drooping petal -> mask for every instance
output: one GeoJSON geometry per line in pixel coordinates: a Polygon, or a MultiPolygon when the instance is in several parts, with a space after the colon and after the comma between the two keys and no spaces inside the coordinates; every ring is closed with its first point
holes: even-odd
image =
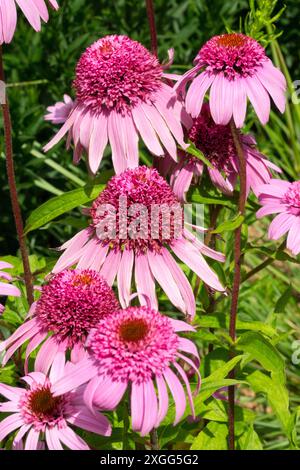
{"type": "Polygon", "coordinates": [[[143,254],[139,254],[135,256],[135,281],[140,303],[142,306],[147,305],[147,302],[145,298],[145,294],[149,298],[152,308],[156,310],[158,309],[158,304],[156,294],[154,277],[150,269],[147,256],[143,254]]]}
{"type": "Polygon", "coordinates": [[[124,308],[128,307],[130,302],[131,286],[132,275],[134,258],[134,251],[126,248],[123,252],[119,267],[117,278],[118,283],[118,287],[119,299],[122,307],[124,308]]]}
{"type": "Polygon", "coordinates": [[[178,424],[178,423],[183,415],[186,407],[186,399],[185,395],[184,390],[178,378],[170,368],[167,368],[163,375],[169,387],[171,392],[174,399],[176,411],[174,425],[178,424]]]}

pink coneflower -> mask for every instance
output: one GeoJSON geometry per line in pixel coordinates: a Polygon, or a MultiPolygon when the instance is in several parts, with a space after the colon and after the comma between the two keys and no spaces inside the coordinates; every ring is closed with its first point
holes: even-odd
{"type": "MultiPolygon", "coordinates": [[[[13,37],[16,28],[17,20],[17,9],[16,4],[20,7],[23,13],[36,32],[41,31],[41,19],[46,22],[48,21],[49,17],[47,6],[44,0],[1,0],[0,5],[0,44],[6,43],[10,43],[13,37]]],[[[51,6],[56,10],[60,7],[59,6],[56,0],[48,0],[51,6]]]]}
{"type": "Polygon", "coordinates": [[[64,101],[55,103],[56,104],[47,108],[48,113],[45,116],[45,120],[48,121],[52,122],[54,124],[60,124],[65,123],[70,113],[74,106],[74,103],[71,97],[66,94],[65,93],[64,97],[64,101]]]}
{"type": "Polygon", "coordinates": [[[132,426],[133,430],[145,435],[162,422],[168,411],[169,401],[167,385],[175,402],[176,414],[174,424],[177,424],[184,414],[186,406],[185,392],[182,383],[186,386],[187,395],[191,410],[194,416],[193,399],[188,377],[183,367],[192,368],[199,378],[196,394],[200,386],[199,359],[197,349],[192,341],[179,336],[178,332],[190,332],[195,331],[193,327],[182,321],[171,319],[148,307],[129,307],[115,315],[111,315],[100,321],[96,329],[91,332],[87,345],[90,355],[81,361],[78,365],[82,374],[66,376],[62,382],[57,384],[55,393],[61,393],[70,379],[77,385],[90,381],[85,390],[84,398],[87,404],[92,410],[94,405],[102,410],[115,408],[121,400],[126,390],[130,389],[132,426]]]}
{"type": "Polygon", "coordinates": [[[223,262],[224,256],[206,246],[191,233],[183,227],[183,210],[171,188],[155,169],[142,166],[135,169],[129,169],[120,175],[112,177],[106,187],[94,202],[90,210],[92,220],[90,226],[77,234],[61,247],[64,251],[52,272],[58,272],[77,263],[77,267],[96,269],[111,286],[117,276],[119,296],[122,307],[129,306],[133,271],[137,290],[141,304],[145,305],[145,294],[151,299],[152,307],[158,309],[155,288],[155,279],[174,305],[183,312],[193,317],[195,310],[195,299],[189,282],[171,254],[169,249],[210,287],[219,291],[224,290],[217,276],[208,265],[201,254],[223,262]]]}
{"type": "Polygon", "coordinates": [[[111,147],[113,164],[117,174],[128,168],[135,168],[138,164],[138,141],[140,136],[150,151],[157,156],[163,156],[165,152],[163,146],[175,160],[177,152],[176,141],[185,148],[180,120],[184,118],[184,112],[180,103],[174,98],[173,89],[163,81],[163,69],[156,57],[139,43],[125,36],[110,35],[103,38],[91,45],[82,55],[77,65],[74,86],[76,93],[75,105],[66,122],[49,144],[45,147],[45,151],[49,150],[69,131],[69,140],[74,141],[74,163],[80,160],[83,150],[87,150],[89,166],[92,172],[96,173],[102,159],[104,151],[109,141],[111,147]]]}
{"type": "Polygon", "coordinates": [[[70,350],[73,363],[80,359],[83,353],[83,346],[91,329],[95,327],[101,318],[116,311],[120,308],[113,291],[99,273],[91,270],[78,270],[66,270],[52,277],[47,284],[43,285],[40,299],[32,306],[29,318],[6,340],[0,344],[0,351],[6,350],[3,360],[4,365],[18,348],[29,340],[26,352],[26,359],[25,363],[26,369],[29,355],[40,345],[42,345],[37,355],[35,364],[36,370],[46,373],[58,353],[70,350]]]}
{"type": "MultiPolygon", "coordinates": [[[[0,296],[10,296],[19,297],[21,294],[20,290],[16,287],[6,282],[1,282],[0,280],[0,296]]],[[[5,269],[9,269],[14,267],[9,263],[2,261],[0,261],[0,279],[3,279],[10,282],[12,279],[11,275],[4,271],[1,270],[5,269]]],[[[0,305],[0,316],[3,312],[5,307],[1,304],[0,305]]]]}
{"type": "Polygon", "coordinates": [[[11,433],[19,430],[14,439],[13,448],[22,450],[24,438],[25,442],[24,450],[37,450],[43,447],[42,439],[44,438],[48,450],[63,450],[64,446],[72,450],[89,450],[88,444],[71,428],[74,426],[101,435],[108,436],[112,433],[110,423],[104,415],[96,411],[92,413],[86,406],[83,399],[84,387],[76,388],[70,379],[67,385],[64,379],[70,372],[76,376],[76,365],[69,363],[65,364],[64,355],[60,355],[55,361],[48,376],[38,371],[35,371],[22,378],[27,383],[27,388],[13,387],[0,383],[0,394],[9,400],[0,404],[0,413],[12,413],[0,422],[0,442],[11,433]],[[54,394],[56,383],[65,382],[64,393],[54,394]]]}
{"type": "MultiPolygon", "coordinates": [[[[189,132],[189,138],[199,150],[203,153],[207,160],[211,163],[212,167],[207,167],[208,173],[213,184],[224,193],[230,195],[233,191],[236,184],[239,171],[239,162],[229,123],[228,125],[217,125],[212,118],[210,112],[208,104],[205,103],[198,118],[194,119],[193,124],[189,132]]],[[[251,188],[256,195],[258,195],[258,188],[263,184],[269,182],[272,176],[270,169],[281,173],[281,169],[270,162],[255,148],[256,142],[254,138],[250,135],[239,134],[243,145],[244,154],[246,161],[247,185],[247,195],[251,188]]],[[[179,164],[172,164],[173,168],[172,186],[175,193],[180,200],[184,200],[185,194],[188,190],[191,184],[193,177],[200,178],[203,172],[204,166],[202,161],[186,153],[181,152],[181,158],[179,164]]]]}
{"type": "Polygon", "coordinates": [[[188,71],[177,83],[175,87],[179,93],[183,91],[187,83],[192,79],[192,83],[188,90],[186,98],[186,109],[194,118],[199,115],[206,92],[210,89],[210,108],[213,119],[218,124],[224,125],[228,124],[232,116],[237,127],[242,127],[245,119],[248,97],[252,104],[256,113],[262,124],[266,124],[269,118],[270,110],[270,95],[280,111],[285,112],[285,99],[286,81],[284,75],[272,63],[270,59],[266,56],[264,48],[256,41],[250,37],[235,33],[233,34],[225,34],[211,38],[200,50],[194,61],[195,67],[188,71]]]}
{"type": "Polygon", "coordinates": [[[292,182],[292,183],[281,180],[272,179],[269,184],[261,185],[259,200],[263,206],[257,213],[258,218],[271,214],[278,214],[274,219],[270,225],[268,235],[271,240],[276,240],[288,232],[287,241],[287,247],[294,255],[298,255],[300,252],[300,181],[292,182]]]}

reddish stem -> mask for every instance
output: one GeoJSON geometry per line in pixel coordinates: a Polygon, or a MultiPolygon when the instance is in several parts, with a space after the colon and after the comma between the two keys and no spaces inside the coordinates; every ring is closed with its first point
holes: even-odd
{"type": "MultiPolygon", "coordinates": [[[[12,133],[12,129],[9,105],[7,97],[6,98],[6,102],[1,105],[2,109],[4,129],[5,150],[6,160],[6,165],[8,180],[11,202],[16,228],[20,248],[24,270],[24,277],[28,301],[30,305],[33,303],[34,299],[33,293],[32,278],[24,233],[22,216],[18,198],[15,175],[13,155],[12,133]]],[[[0,80],[5,82],[5,77],[4,73],[2,47],[0,45],[0,80]]]]}
{"type": "MultiPolygon", "coordinates": [[[[229,335],[234,343],[236,339],[236,322],[237,318],[239,294],[241,281],[241,266],[242,260],[241,245],[242,225],[235,230],[234,249],[234,274],[232,294],[232,299],[230,315],[229,335]]],[[[238,208],[241,215],[244,215],[245,211],[246,197],[246,163],[242,144],[240,138],[239,132],[233,120],[231,120],[230,126],[237,153],[239,165],[240,189],[238,208]]],[[[234,414],[235,400],[235,386],[230,386],[228,390],[229,408],[228,407],[229,427],[229,450],[235,450],[235,418],[234,414]]],[[[234,369],[229,373],[229,378],[234,379],[235,377],[235,371],[234,369]]],[[[231,352],[231,357],[233,357],[233,352],[231,352]]]]}
{"type": "Polygon", "coordinates": [[[157,56],[158,56],[158,49],[157,36],[155,20],[155,15],[153,1],[151,0],[146,0],[146,6],[148,19],[151,38],[151,49],[153,53],[157,56]]]}

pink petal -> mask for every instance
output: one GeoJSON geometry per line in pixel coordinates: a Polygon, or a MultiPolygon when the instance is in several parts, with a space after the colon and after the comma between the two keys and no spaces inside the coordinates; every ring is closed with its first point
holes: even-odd
{"type": "Polygon", "coordinates": [[[185,303],[185,310],[187,314],[193,318],[195,316],[196,308],[195,298],[190,284],[187,278],[170,253],[165,249],[162,250],[162,255],[166,264],[168,267],[179,289],[182,297],[185,303]]]}
{"type": "Polygon", "coordinates": [[[246,115],[247,103],[247,97],[243,79],[237,79],[233,82],[233,116],[235,123],[236,127],[239,128],[243,127],[246,115]]]}
{"type": "Polygon", "coordinates": [[[175,254],[186,264],[208,285],[214,289],[218,291],[225,291],[219,280],[217,275],[211,269],[202,256],[192,244],[186,240],[175,240],[172,244],[172,248],[175,254]]]}
{"type": "Polygon", "coordinates": [[[157,421],[158,411],[158,405],[157,398],[154,386],[152,380],[150,380],[143,384],[144,392],[144,409],[143,422],[142,427],[140,431],[141,435],[144,436],[148,434],[154,427],[157,421]]]}
{"type": "Polygon", "coordinates": [[[178,423],[183,415],[186,407],[186,400],[184,390],[178,378],[170,368],[167,368],[163,375],[169,387],[173,397],[175,404],[176,411],[174,425],[178,424],[178,423]]]}
{"type": "Polygon", "coordinates": [[[59,434],[56,426],[52,428],[46,427],[45,433],[45,437],[48,449],[49,450],[63,450],[59,437],[59,434]]]}
{"type": "Polygon", "coordinates": [[[133,120],[140,134],[143,141],[150,151],[152,153],[157,156],[164,156],[164,151],[160,144],[159,140],[152,126],[146,116],[141,106],[137,106],[132,109],[133,120]]]}
{"type": "Polygon", "coordinates": [[[150,268],[154,277],[160,285],[170,300],[177,308],[185,313],[186,312],[186,308],[179,289],[162,255],[152,252],[150,249],[147,254],[150,268]]]}
{"type": "Polygon", "coordinates": [[[270,113],[270,100],[269,95],[261,83],[256,76],[251,76],[253,77],[248,77],[244,79],[245,81],[246,91],[249,98],[260,121],[264,126],[268,122],[270,113]]]}
{"type": "Polygon", "coordinates": [[[294,219],[293,223],[290,229],[287,239],[287,248],[291,250],[294,255],[298,255],[300,252],[300,218],[299,216],[295,219],[294,219]]]}
{"type": "Polygon", "coordinates": [[[51,337],[47,339],[41,347],[41,348],[38,353],[35,362],[35,371],[41,372],[45,374],[47,374],[48,371],[59,349],[59,345],[52,336],[51,337]]]}
{"type": "Polygon", "coordinates": [[[9,434],[14,431],[18,428],[21,427],[24,423],[20,413],[16,413],[7,417],[0,422],[0,442],[9,434]]]}
{"type": "Polygon", "coordinates": [[[144,415],[145,407],[149,405],[144,403],[144,390],[143,383],[140,384],[132,383],[131,390],[131,407],[132,427],[133,431],[141,431],[144,419],[144,415]]]}
{"type": "Polygon", "coordinates": [[[277,215],[271,223],[269,227],[268,237],[271,239],[276,240],[280,238],[283,235],[289,230],[296,219],[296,216],[294,216],[288,213],[282,213],[278,215],[277,215]]]}
{"type": "Polygon", "coordinates": [[[158,306],[155,288],[155,282],[154,277],[150,269],[147,257],[145,254],[135,255],[135,281],[137,290],[139,297],[139,301],[141,305],[148,305],[144,296],[145,294],[150,300],[151,305],[153,309],[157,310],[158,306]]]}
{"type": "Polygon", "coordinates": [[[27,436],[25,446],[25,450],[37,450],[40,432],[35,430],[34,427],[33,429],[32,427],[27,436]]]}
{"type": "Polygon", "coordinates": [[[92,361],[88,357],[72,367],[72,369],[51,386],[51,390],[55,396],[59,396],[72,390],[87,382],[94,377],[98,373],[92,361]]]}
{"type": "Polygon", "coordinates": [[[106,258],[106,259],[101,269],[100,273],[111,287],[113,284],[118,271],[121,259],[121,253],[122,252],[118,251],[111,250],[106,258]]]}
{"type": "Polygon", "coordinates": [[[77,412],[68,418],[67,417],[67,421],[71,424],[78,427],[97,434],[105,436],[110,436],[112,431],[110,423],[108,419],[102,414],[98,412],[94,414],[88,410],[83,407],[77,412]]]}
{"type": "Polygon", "coordinates": [[[224,125],[228,124],[232,116],[233,112],[233,91],[234,87],[233,83],[228,80],[222,73],[217,74],[212,84],[210,94],[210,108],[211,114],[216,124],[224,125]]]}
{"type": "Polygon", "coordinates": [[[124,308],[128,307],[130,303],[131,285],[134,258],[134,254],[133,250],[129,249],[124,249],[119,267],[117,279],[118,287],[119,299],[122,307],[124,308]]]}
{"type": "Polygon", "coordinates": [[[74,432],[71,428],[67,427],[61,429],[57,429],[57,434],[60,441],[66,445],[69,449],[74,450],[89,450],[88,446],[83,439],[74,432]]]}
{"type": "Polygon", "coordinates": [[[163,421],[166,416],[168,411],[169,401],[167,388],[164,380],[163,377],[156,376],[156,381],[158,393],[158,409],[157,420],[154,427],[158,427],[162,421],[163,421]]]}
{"type": "Polygon", "coordinates": [[[103,112],[95,116],[92,117],[92,128],[90,138],[88,157],[89,166],[93,174],[96,174],[102,160],[104,152],[108,142],[108,129],[107,131],[108,123],[108,115],[103,112]]]}
{"type": "Polygon", "coordinates": [[[188,397],[190,407],[193,417],[195,417],[195,411],[192,394],[190,384],[186,374],[182,367],[178,364],[179,363],[174,362],[173,365],[177,370],[179,374],[186,386],[188,397]]]}
{"type": "Polygon", "coordinates": [[[188,90],[186,98],[186,108],[187,112],[191,114],[193,118],[197,118],[201,110],[205,94],[211,85],[214,81],[215,77],[214,75],[210,75],[206,72],[202,72],[198,77],[196,77],[193,81],[188,90]]]}
{"type": "Polygon", "coordinates": [[[154,130],[158,136],[163,145],[171,157],[175,160],[177,160],[177,150],[176,143],[169,129],[167,124],[159,112],[154,106],[145,103],[141,105],[141,108],[147,117],[151,126],[152,126],[154,130]]]}

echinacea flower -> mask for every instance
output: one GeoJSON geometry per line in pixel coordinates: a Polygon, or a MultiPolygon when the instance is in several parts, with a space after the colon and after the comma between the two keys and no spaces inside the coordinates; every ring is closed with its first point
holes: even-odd
{"type": "MultiPolygon", "coordinates": [[[[144,435],[148,434],[153,428],[158,427],[167,414],[169,406],[169,398],[168,387],[175,402],[175,425],[182,417],[186,408],[186,398],[183,383],[185,387],[191,411],[194,416],[193,397],[187,374],[183,367],[192,368],[199,378],[198,386],[195,391],[197,393],[200,385],[199,360],[197,349],[193,342],[188,339],[179,336],[178,332],[191,332],[195,331],[193,327],[182,321],[174,320],[148,307],[130,307],[121,311],[117,315],[113,314],[100,321],[96,329],[92,331],[88,339],[87,346],[90,355],[77,364],[83,373],[69,377],[77,386],[85,382],[89,382],[84,393],[84,399],[89,408],[114,409],[121,400],[126,390],[129,389],[131,405],[132,429],[144,435]]],[[[57,384],[57,392],[62,394],[69,379],[67,375],[62,382],[57,384]]]]}
{"type": "Polygon", "coordinates": [[[209,103],[212,116],[215,122],[222,125],[228,124],[232,117],[237,127],[242,127],[245,120],[248,97],[258,117],[262,124],[266,124],[269,120],[270,110],[270,95],[279,110],[283,113],[285,109],[285,102],[286,80],[280,70],[273,65],[271,60],[266,56],[264,48],[252,38],[239,33],[217,35],[205,43],[198,53],[194,61],[195,66],[183,75],[175,87],[178,93],[184,92],[187,82],[192,81],[186,96],[186,111],[196,118],[201,110],[205,94],[210,90],[210,98],[209,103]]]}
{"type": "Polygon", "coordinates": [[[48,121],[52,122],[54,124],[60,124],[65,123],[72,109],[73,109],[74,103],[71,97],[66,94],[65,93],[64,97],[64,101],[60,102],[58,102],[54,105],[47,108],[48,113],[45,116],[45,120],[48,121]]]}
{"type": "Polygon", "coordinates": [[[174,95],[172,87],[163,82],[164,72],[156,57],[139,43],[121,35],[109,35],[95,42],[82,55],[77,65],[74,86],[76,93],[76,102],[68,118],[60,130],[46,147],[45,151],[51,149],[68,131],[69,135],[68,142],[74,141],[74,162],[78,163],[84,150],[88,153],[88,163],[92,173],[96,173],[102,159],[105,148],[110,142],[113,163],[116,173],[120,173],[126,169],[138,166],[138,141],[140,136],[149,150],[156,156],[164,156],[166,150],[176,161],[177,143],[185,148],[181,123],[184,118],[184,110],[174,95]]]}
{"type": "MultiPolygon", "coordinates": [[[[208,104],[205,103],[198,118],[193,119],[193,124],[189,132],[189,138],[194,144],[196,148],[200,150],[210,163],[212,167],[207,166],[208,173],[213,184],[225,194],[231,195],[236,184],[239,171],[239,161],[231,130],[230,125],[219,125],[215,123],[211,116],[208,104]]],[[[247,196],[251,188],[256,196],[258,196],[258,188],[263,184],[269,182],[272,177],[270,169],[280,173],[281,169],[269,161],[256,148],[256,142],[252,135],[239,133],[246,162],[246,174],[247,196]]],[[[181,157],[179,163],[172,163],[172,188],[181,201],[185,199],[185,194],[188,190],[194,177],[199,179],[202,175],[204,168],[203,162],[199,159],[181,151],[181,157]]]]}
{"type": "Polygon", "coordinates": [[[257,213],[257,217],[260,218],[270,214],[278,214],[271,223],[269,228],[268,235],[270,239],[277,240],[285,234],[288,233],[287,240],[287,247],[294,255],[298,255],[300,252],[300,181],[296,181],[291,183],[287,181],[272,179],[269,184],[262,185],[260,189],[259,203],[263,206],[257,213]]]}
{"type": "MultiPolygon", "coordinates": [[[[6,43],[10,43],[15,32],[17,21],[17,5],[18,5],[30,24],[37,32],[41,30],[41,19],[45,22],[49,20],[49,15],[46,3],[44,0],[1,0],[0,5],[0,44],[6,43]]],[[[60,7],[59,6],[56,0],[48,0],[51,6],[56,10],[60,7]]]]}
{"type": "MultiPolygon", "coordinates": [[[[9,282],[4,282],[0,281],[0,296],[8,296],[19,297],[21,294],[20,290],[15,286],[14,286],[9,283],[12,279],[11,275],[8,273],[4,271],[1,270],[5,269],[9,269],[14,267],[9,263],[2,261],[0,261],[0,279],[3,279],[9,282]]],[[[4,310],[4,306],[0,303],[0,314],[2,314],[4,310]]]]}
{"type": "Polygon", "coordinates": [[[26,388],[14,387],[0,383],[0,394],[8,400],[0,404],[0,413],[11,413],[0,422],[0,442],[10,434],[18,430],[13,442],[13,449],[36,450],[41,449],[44,444],[43,437],[48,450],[62,450],[66,447],[72,450],[89,450],[88,444],[71,428],[76,427],[101,435],[109,436],[111,432],[111,426],[107,418],[98,411],[91,412],[83,401],[84,387],[75,388],[72,380],[68,379],[64,393],[55,393],[56,384],[64,381],[64,377],[71,372],[76,375],[76,365],[69,363],[65,364],[64,354],[60,354],[52,366],[48,376],[38,371],[34,371],[23,378],[26,384],[26,388]],[[25,447],[23,442],[25,439],[25,447]]]}
{"type": "Polygon", "coordinates": [[[54,273],[76,264],[81,268],[98,270],[111,286],[117,276],[119,296],[122,307],[129,306],[133,271],[140,302],[145,305],[145,294],[151,299],[152,307],[157,309],[157,300],[155,288],[155,280],[159,283],[171,302],[180,310],[190,316],[195,315],[195,300],[190,283],[170,252],[170,250],[211,288],[218,291],[225,291],[217,276],[203,258],[203,254],[219,261],[224,261],[224,256],[206,246],[183,226],[183,209],[169,185],[158,173],[156,169],[141,166],[135,169],[129,169],[120,175],[112,177],[105,188],[95,200],[90,210],[91,222],[89,227],[78,233],[61,247],[64,252],[53,269],[54,273]]]}
{"type": "Polygon", "coordinates": [[[57,354],[71,350],[71,360],[75,362],[80,359],[83,353],[83,347],[90,330],[95,327],[101,318],[116,311],[120,308],[113,291],[99,273],[91,270],[65,270],[58,274],[51,277],[47,284],[42,286],[41,295],[38,301],[33,304],[29,313],[29,318],[7,339],[0,344],[0,351],[6,350],[2,363],[3,365],[7,362],[17,349],[29,340],[26,351],[25,368],[27,370],[28,357],[38,346],[42,345],[36,357],[35,365],[36,371],[47,373],[57,354]]]}

